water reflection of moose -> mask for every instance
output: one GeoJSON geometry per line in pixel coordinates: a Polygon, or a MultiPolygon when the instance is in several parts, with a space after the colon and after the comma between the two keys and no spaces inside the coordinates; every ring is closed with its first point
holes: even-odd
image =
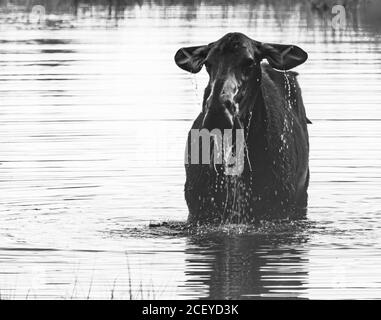
{"type": "Polygon", "coordinates": [[[199,292],[204,291],[203,298],[208,299],[249,299],[282,298],[286,297],[299,298],[303,297],[303,283],[308,282],[308,271],[305,267],[308,263],[307,254],[302,247],[298,248],[298,244],[303,244],[307,239],[303,236],[290,238],[286,236],[231,236],[222,235],[203,239],[190,239],[186,253],[186,275],[188,279],[186,287],[199,292]]]}
{"type": "MultiPolygon", "coordinates": [[[[244,223],[266,218],[300,217],[305,215],[307,204],[307,190],[309,182],[309,145],[307,127],[308,120],[306,116],[296,72],[287,71],[307,61],[307,53],[297,46],[262,43],[255,41],[240,33],[230,33],[217,41],[206,45],[183,48],[176,53],[175,60],[179,67],[191,73],[198,73],[204,65],[209,75],[209,82],[205,90],[202,110],[191,128],[200,130],[227,129],[243,129],[245,138],[245,159],[243,172],[237,176],[226,175],[226,165],[213,163],[207,164],[194,164],[191,160],[192,147],[199,145],[198,137],[188,136],[185,195],[189,210],[189,222],[235,222],[244,223]],[[268,64],[261,63],[266,58],[268,64]]],[[[210,152],[224,152],[224,150],[216,151],[212,144],[210,152]]]]}

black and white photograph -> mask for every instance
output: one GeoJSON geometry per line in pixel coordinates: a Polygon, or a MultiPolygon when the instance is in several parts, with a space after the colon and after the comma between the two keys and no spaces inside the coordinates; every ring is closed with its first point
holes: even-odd
{"type": "Polygon", "coordinates": [[[148,303],[140,309],[141,319],[174,318],[186,313],[200,316],[239,315],[235,301],[250,300],[379,300],[381,294],[381,0],[0,0],[0,300],[130,300],[148,303]],[[182,309],[167,302],[184,301],[205,301],[182,309]],[[165,308],[147,302],[166,301],[165,308]]]}

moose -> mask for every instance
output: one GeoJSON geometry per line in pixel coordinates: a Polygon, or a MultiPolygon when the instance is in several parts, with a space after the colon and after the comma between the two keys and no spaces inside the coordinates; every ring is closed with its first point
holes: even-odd
{"type": "MultiPolygon", "coordinates": [[[[175,55],[175,61],[178,67],[190,73],[198,73],[204,65],[209,76],[209,81],[204,93],[201,112],[195,120],[188,135],[185,159],[186,178],[185,187],[185,197],[189,210],[188,222],[192,224],[211,223],[254,223],[262,220],[277,219],[298,219],[306,216],[308,199],[309,171],[309,139],[307,126],[310,122],[307,117],[296,72],[289,70],[305,62],[308,58],[308,54],[298,46],[292,45],[265,43],[253,40],[242,33],[228,33],[219,40],[205,45],[180,48],[175,55]],[[192,146],[197,145],[200,137],[190,134],[195,130],[211,131],[216,130],[239,129],[243,132],[244,142],[243,170],[234,175],[227,173],[228,165],[212,160],[208,163],[192,162],[192,146]]],[[[217,152],[215,136],[211,135],[210,154],[217,152]]],[[[238,147],[232,142],[231,154],[238,154],[238,147]]]]}

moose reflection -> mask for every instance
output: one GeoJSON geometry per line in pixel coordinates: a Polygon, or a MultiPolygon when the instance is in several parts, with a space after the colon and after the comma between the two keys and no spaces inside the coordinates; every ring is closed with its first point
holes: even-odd
{"type": "Polygon", "coordinates": [[[293,298],[303,298],[303,283],[308,282],[308,272],[306,268],[308,264],[307,253],[298,245],[308,240],[304,235],[293,238],[283,235],[279,241],[279,236],[234,236],[221,235],[202,239],[190,239],[188,243],[186,265],[186,274],[188,278],[186,287],[191,289],[204,287],[204,299],[249,299],[282,298],[286,297],[293,298]]]}

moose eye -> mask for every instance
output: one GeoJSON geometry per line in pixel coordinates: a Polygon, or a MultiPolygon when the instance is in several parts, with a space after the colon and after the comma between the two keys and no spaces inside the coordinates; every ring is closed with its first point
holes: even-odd
{"type": "Polygon", "coordinates": [[[255,64],[255,63],[254,59],[250,58],[247,58],[243,61],[242,66],[245,69],[253,67],[255,64]]]}
{"type": "Polygon", "coordinates": [[[210,71],[211,66],[210,62],[206,61],[204,63],[205,67],[208,72],[210,71]]]}

